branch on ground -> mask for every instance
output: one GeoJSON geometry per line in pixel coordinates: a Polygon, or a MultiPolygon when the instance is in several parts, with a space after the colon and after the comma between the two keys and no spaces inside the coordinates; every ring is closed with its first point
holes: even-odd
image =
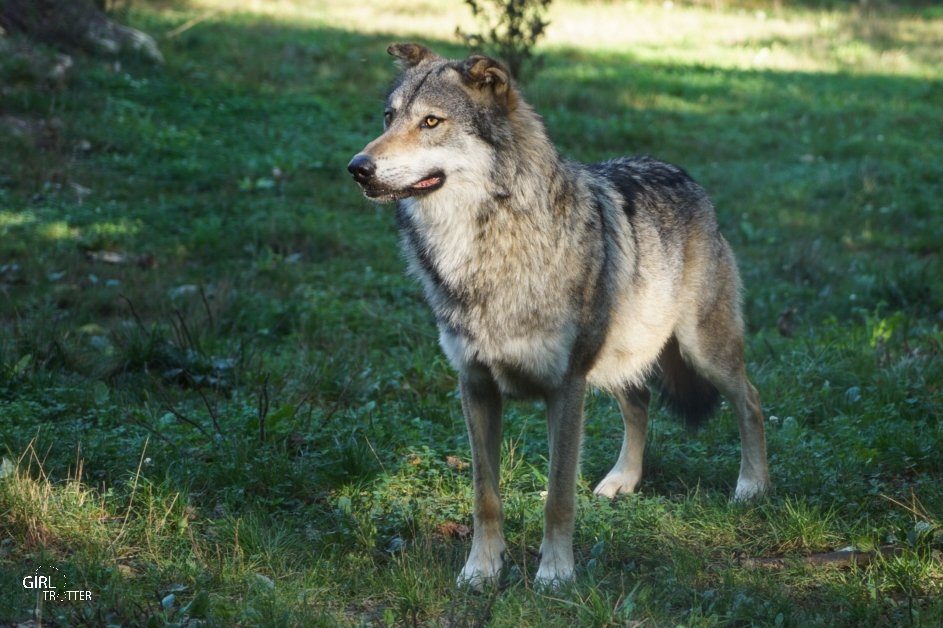
{"type": "Polygon", "coordinates": [[[811,567],[823,567],[830,566],[847,568],[852,566],[863,567],[868,565],[879,556],[886,558],[897,556],[902,553],[902,548],[894,546],[885,546],[873,551],[842,550],[796,557],[744,557],[738,560],[739,565],[748,568],[775,569],[781,569],[793,564],[801,564],[811,567]]]}

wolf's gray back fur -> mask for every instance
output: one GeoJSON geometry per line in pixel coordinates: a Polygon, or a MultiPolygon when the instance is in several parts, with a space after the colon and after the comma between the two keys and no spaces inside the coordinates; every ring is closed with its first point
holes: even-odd
{"type": "Polygon", "coordinates": [[[703,418],[715,405],[718,388],[730,399],[738,415],[744,447],[736,496],[743,499],[764,491],[768,482],[759,398],[745,376],[739,278],[731,249],[719,232],[712,205],[703,189],[680,168],[646,157],[624,157],[589,166],[560,158],[535,111],[524,102],[503,65],[480,55],[461,61],[444,60],[418,45],[390,47],[405,67],[387,98],[387,130],[353,159],[349,167],[370,198],[397,201],[397,219],[410,272],[419,278],[438,325],[441,345],[460,375],[464,408],[471,442],[476,490],[475,538],[461,580],[478,583],[495,578],[503,549],[495,460],[499,449],[501,395],[543,397],[548,402],[551,468],[542,562],[536,579],[551,582],[571,577],[573,493],[581,430],[583,390],[587,384],[613,392],[621,404],[626,431],[618,462],[596,491],[609,497],[634,490],[640,476],[648,397],[644,382],[657,372],[670,405],[692,420],[703,418]]]}

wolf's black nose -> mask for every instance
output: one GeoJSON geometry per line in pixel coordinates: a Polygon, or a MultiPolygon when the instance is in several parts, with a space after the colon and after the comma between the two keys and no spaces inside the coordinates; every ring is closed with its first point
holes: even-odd
{"type": "Polygon", "coordinates": [[[352,174],[355,180],[362,183],[371,179],[375,173],[376,169],[376,164],[369,156],[362,154],[357,154],[349,163],[347,167],[348,171],[352,174]]]}

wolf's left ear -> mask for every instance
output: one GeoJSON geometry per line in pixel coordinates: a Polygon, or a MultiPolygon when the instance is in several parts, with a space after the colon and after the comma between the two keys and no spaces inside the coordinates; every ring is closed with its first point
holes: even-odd
{"type": "Polygon", "coordinates": [[[461,75],[466,84],[479,90],[491,92],[498,103],[508,109],[512,109],[515,101],[509,70],[499,61],[483,55],[474,55],[461,62],[459,69],[461,75]]]}
{"type": "Polygon", "coordinates": [[[387,53],[398,59],[403,67],[414,67],[424,60],[437,58],[437,55],[421,44],[409,43],[394,43],[387,48],[387,53]]]}

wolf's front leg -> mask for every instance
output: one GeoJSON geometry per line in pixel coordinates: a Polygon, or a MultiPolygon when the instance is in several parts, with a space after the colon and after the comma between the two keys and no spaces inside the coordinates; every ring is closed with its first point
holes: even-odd
{"type": "Polygon", "coordinates": [[[574,564],[572,544],[575,514],[575,489],[581,444],[585,379],[581,377],[573,377],[564,382],[548,399],[548,431],[550,450],[550,468],[548,480],[548,493],[545,508],[545,529],[540,551],[541,559],[535,581],[537,585],[552,587],[573,578],[574,564]]]}
{"type": "Polygon", "coordinates": [[[500,447],[502,435],[501,394],[490,373],[484,367],[470,368],[462,371],[460,385],[463,411],[466,421],[471,449],[474,492],[473,538],[471,550],[465,565],[458,578],[458,584],[480,589],[496,581],[502,567],[505,545],[502,528],[503,519],[499,490],[500,447]]]}

